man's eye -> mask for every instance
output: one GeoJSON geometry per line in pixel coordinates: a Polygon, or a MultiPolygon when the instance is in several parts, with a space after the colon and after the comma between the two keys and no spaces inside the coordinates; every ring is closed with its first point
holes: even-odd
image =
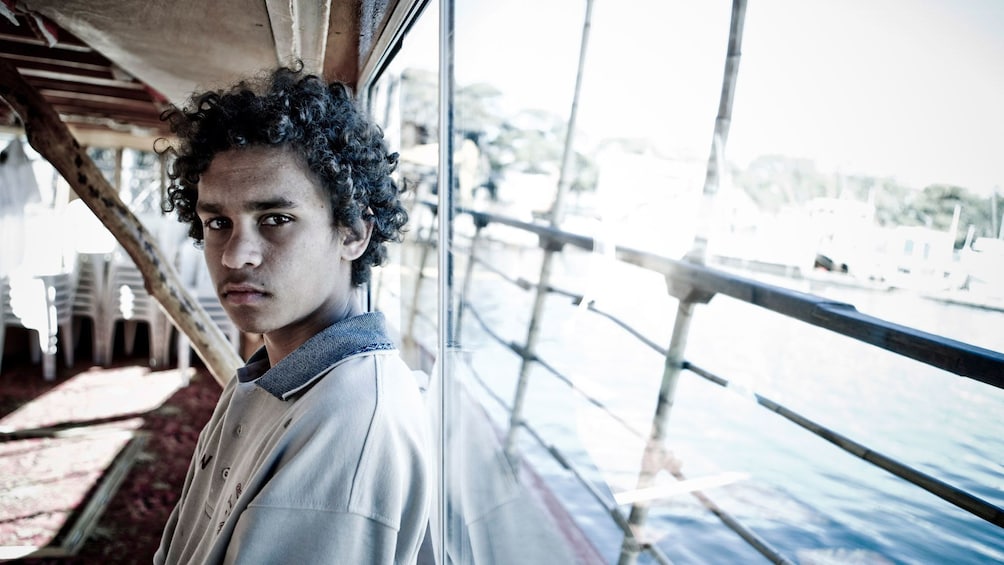
{"type": "Polygon", "coordinates": [[[294,221],[290,216],[279,214],[271,214],[263,217],[260,221],[260,225],[271,226],[276,226],[288,223],[294,221]]]}
{"type": "Polygon", "coordinates": [[[217,230],[226,229],[229,225],[229,221],[223,218],[216,218],[207,219],[204,223],[204,228],[211,230],[217,230]]]}

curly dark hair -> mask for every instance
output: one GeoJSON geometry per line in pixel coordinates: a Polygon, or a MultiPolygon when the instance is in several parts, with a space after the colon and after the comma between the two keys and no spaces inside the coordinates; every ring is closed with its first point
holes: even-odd
{"type": "Polygon", "coordinates": [[[372,221],[372,233],[367,249],[352,265],[352,285],[360,285],[370,281],[370,267],[382,264],[387,256],[385,241],[400,241],[408,215],[400,200],[401,191],[390,176],[397,166],[398,154],[388,152],[382,133],[355,104],[347,87],[339,82],[327,83],[319,77],[294,68],[281,67],[256,82],[242,81],[231,88],[193,95],[187,108],[167,110],[162,117],[178,138],[178,147],[169,147],[164,151],[175,156],[168,173],[170,183],[164,208],[166,212],[177,212],[179,221],[190,225],[189,235],[199,243],[203,241],[203,229],[196,213],[200,177],[209,167],[216,154],[236,148],[251,146],[289,147],[299,154],[327,192],[332,204],[334,225],[355,228],[361,221],[372,221]]]}

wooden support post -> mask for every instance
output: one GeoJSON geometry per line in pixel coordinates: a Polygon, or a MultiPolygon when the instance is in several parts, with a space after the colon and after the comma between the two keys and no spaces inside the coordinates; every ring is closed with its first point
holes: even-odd
{"type": "Polygon", "coordinates": [[[691,261],[701,264],[705,264],[714,205],[721,181],[725,173],[726,163],[725,152],[731,123],[733,102],[737,81],[741,52],[742,38],[745,18],[746,0],[733,0],[729,36],[723,80],[718,113],[716,119],[706,173],[698,219],[697,229],[692,248],[688,253],[688,257],[691,261]]]}
{"type": "Polygon", "coordinates": [[[512,407],[508,431],[504,441],[504,451],[510,461],[514,463],[514,468],[518,469],[516,453],[517,447],[517,437],[520,429],[524,424],[524,418],[523,413],[528,389],[531,366],[535,358],[535,350],[540,330],[540,322],[543,314],[544,304],[550,287],[554,250],[546,247],[542,263],[526,339],[523,348],[519,374],[512,407]]]}
{"type": "Polygon", "coordinates": [[[133,260],[144,277],[147,292],[158,300],[161,307],[179,330],[185,333],[215,378],[221,385],[226,383],[243,363],[222,332],[182,285],[172,264],[160,250],[155,239],[122,201],[55,111],[39,93],[24,80],[14,67],[0,59],[0,95],[22,119],[29,144],[52,164],[91,210],[114,236],[133,260]]]}
{"type": "MultiPolygon", "coordinates": [[[[672,336],[665,360],[663,377],[649,438],[644,453],[637,488],[642,490],[651,486],[658,471],[666,466],[666,429],[670,412],[675,399],[675,391],[683,365],[685,349],[695,305],[710,300],[711,294],[681,284],[670,276],[667,280],[669,291],[680,300],[678,307],[672,336]]],[[[705,264],[713,203],[726,165],[724,151],[728,136],[740,57],[743,27],[745,18],[746,0],[733,0],[731,15],[729,39],[719,107],[708,164],[697,232],[688,259],[699,264],[705,264]]],[[[628,520],[633,535],[625,535],[618,565],[634,565],[641,550],[644,537],[642,531],[648,515],[648,504],[643,501],[633,504],[628,520]]]]}
{"type": "MultiPolygon", "coordinates": [[[[656,408],[652,421],[650,435],[645,448],[636,489],[641,490],[651,487],[657,472],[667,467],[667,450],[665,444],[669,416],[675,400],[675,392],[683,365],[684,355],[695,303],[689,301],[681,300],[678,305],[671,341],[665,358],[663,375],[656,408]]],[[[618,563],[622,565],[634,565],[642,548],[639,540],[645,537],[642,532],[648,513],[648,502],[641,501],[632,505],[628,521],[634,535],[625,535],[618,563]]]]}
{"type": "MultiPolygon", "coordinates": [[[[504,451],[511,461],[515,461],[515,454],[518,430],[524,423],[522,414],[528,387],[530,365],[534,358],[534,352],[539,332],[540,317],[542,316],[546,296],[550,289],[553,255],[561,251],[560,246],[556,248],[553,241],[541,241],[546,244],[532,312],[525,343],[518,382],[514,397],[509,429],[504,444],[504,451]]],[[[576,80],[574,89],[557,188],[550,212],[550,226],[556,229],[560,227],[564,214],[564,197],[572,183],[571,163],[574,150],[578,106],[582,85],[591,27],[593,0],[587,0],[582,30],[576,80]]]]}
{"type": "Polygon", "coordinates": [[[421,234],[421,227],[419,227],[417,234],[417,243],[421,247],[419,263],[414,284],[411,307],[407,324],[406,339],[410,339],[417,345],[418,341],[415,337],[415,323],[419,313],[419,309],[421,302],[420,296],[422,284],[424,277],[424,271],[430,251],[435,243],[435,225],[437,220],[438,208],[433,210],[433,221],[430,225],[427,240],[423,241],[421,234]]]}

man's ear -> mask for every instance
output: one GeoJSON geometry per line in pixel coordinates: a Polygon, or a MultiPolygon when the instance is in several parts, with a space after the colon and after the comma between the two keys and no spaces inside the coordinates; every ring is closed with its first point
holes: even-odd
{"type": "Polygon", "coordinates": [[[348,227],[342,227],[338,229],[342,238],[342,258],[351,261],[357,259],[366,251],[372,232],[373,224],[372,220],[360,220],[355,230],[348,227]]]}

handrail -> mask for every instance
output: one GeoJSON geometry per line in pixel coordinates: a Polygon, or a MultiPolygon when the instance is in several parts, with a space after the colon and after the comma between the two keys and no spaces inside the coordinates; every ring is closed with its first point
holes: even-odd
{"type": "MultiPolygon", "coordinates": [[[[675,260],[618,245],[614,256],[621,261],[660,273],[666,277],[670,293],[683,302],[708,302],[715,294],[724,294],[806,323],[832,331],[944,370],[1004,389],[1004,354],[894,323],[858,312],[853,305],[830,300],[720,271],[684,260],[675,260]]],[[[973,515],[1004,528],[1004,511],[990,503],[868,448],[769,399],[754,392],[756,402],[860,458],[932,493],[973,515]]],[[[469,261],[477,264],[524,290],[540,289],[541,284],[510,276],[474,255],[474,246],[483,228],[495,223],[538,235],[541,247],[552,252],[559,251],[567,244],[591,252],[596,242],[590,237],[561,231],[552,227],[482,211],[459,208],[455,212],[470,214],[478,230],[471,247],[469,261]]],[[[612,417],[636,436],[640,433],[614,414],[604,405],[577,388],[574,383],[534,353],[514,342],[507,342],[490,330],[475,308],[462,301],[491,336],[526,360],[535,362],[612,417]]],[[[773,562],[787,562],[769,546],[760,547],[754,534],[726,514],[719,517],[773,562]]],[[[668,352],[621,320],[588,304],[588,309],[604,317],[663,355],[668,352]]],[[[530,433],[562,466],[569,467],[569,462],[531,428],[527,422],[514,415],[513,422],[530,433]]],[[[679,367],[727,388],[729,381],[681,358],[679,367]]],[[[543,292],[565,295],[580,305],[584,297],[548,284],[543,286],[543,292]]],[[[712,501],[701,499],[713,512],[717,507],[712,501]]],[[[613,518],[619,525],[624,516],[618,512],[613,518]]],[[[609,510],[609,504],[597,497],[598,501],[609,510]]],[[[574,469],[570,469],[576,477],[583,481],[574,469]]],[[[436,206],[425,201],[436,213],[436,206]]]]}
{"type": "MultiPolygon", "coordinates": [[[[681,260],[676,260],[621,246],[615,246],[615,257],[621,261],[658,272],[684,289],[690,288],[707,294],[707,299],[716,294],[723,294],[775,312],[855,339],[944,370],[1004,389],[1004,353],[998,352],[891,322],[859,312],[853,305],[826,299],[681,260]]],[[[482,211],[460,208],[458,212],[469,214],[479,222],[500,224],[530,232],[538,236],[543,247],[572,245],[588,252],[594,249],[595,241],[592,237],[565,232],[549,227],[482,211]]]]}
{"type": "Polygon", "coordinates": [[[692,286],[706,292],[726,295],[775,312],[855,339],[944,370],[1004,389],[1004,353],[998,352],[891,322],[859,312],[850,304],[828,300],[808,294],[681,261],[664,258],[649,253],[618,247],[616,256],[625,262],[657,270],[677,282],[692,286]]]}

